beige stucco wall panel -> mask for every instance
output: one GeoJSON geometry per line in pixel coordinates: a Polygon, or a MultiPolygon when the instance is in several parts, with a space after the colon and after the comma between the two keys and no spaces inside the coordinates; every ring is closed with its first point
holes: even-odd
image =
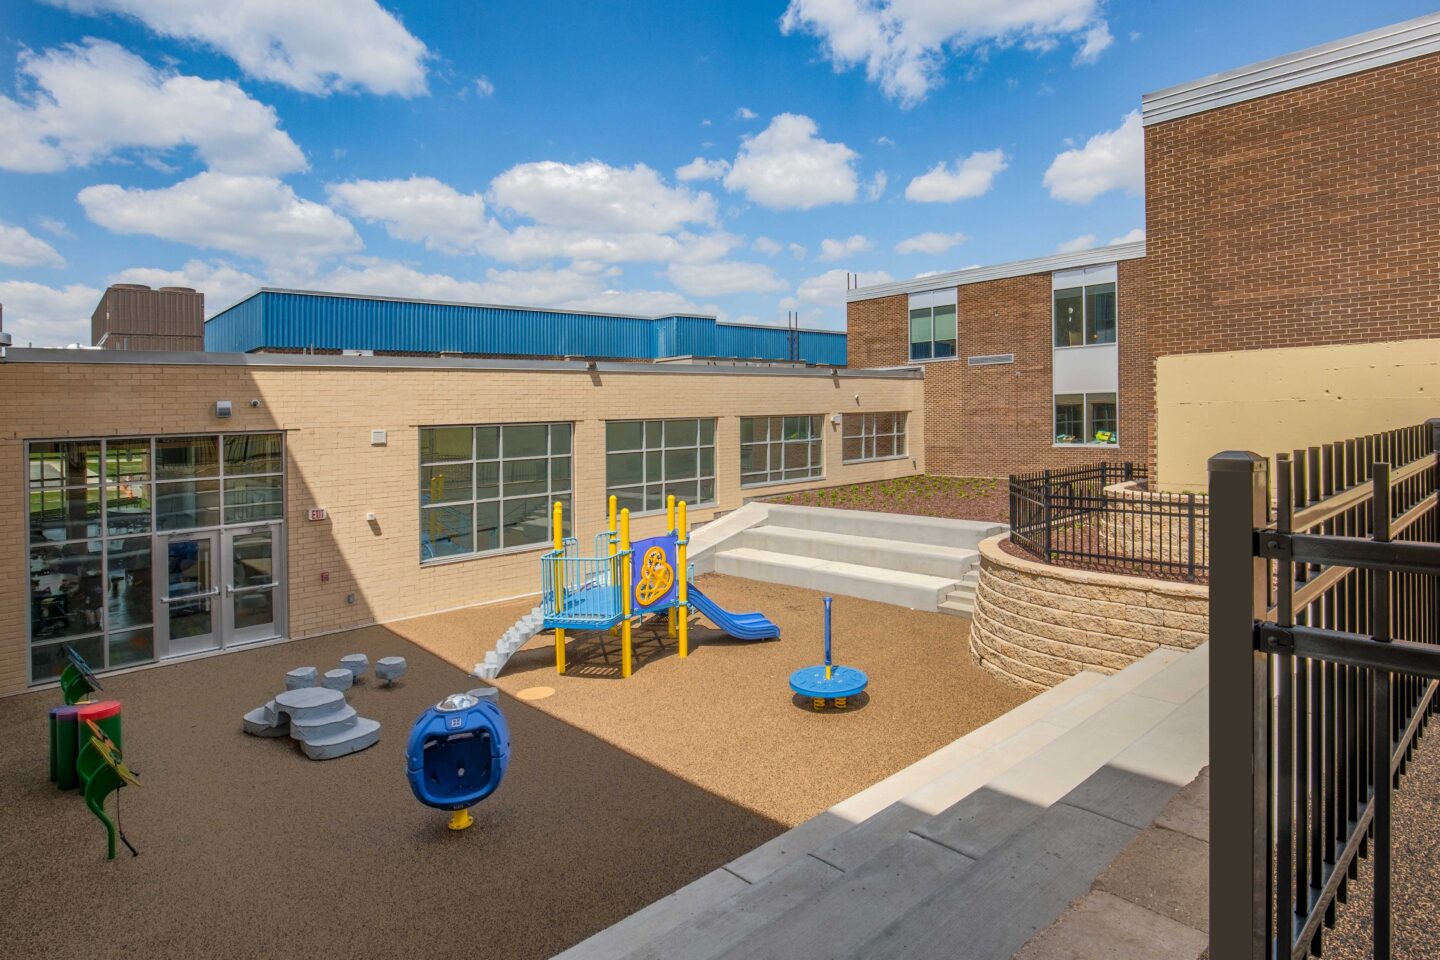
{"type": "Polygon", "coordinates": [[[1430,339],[1165,356],[1157,359],[1157,473],[1160,489],[1204,491],[1207,484],[1205,461],[1219,450],[1249,450],[1268,457],[1276,453],[1418,423],[1440,415],[1440,339],[1430,339]]]}

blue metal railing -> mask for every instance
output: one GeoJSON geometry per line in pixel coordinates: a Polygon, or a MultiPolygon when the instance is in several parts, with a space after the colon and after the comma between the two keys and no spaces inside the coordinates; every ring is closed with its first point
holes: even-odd
{"type": "Polygon", "coordinates": [[[623,558],[628,552],[619,552],[613,557],[608,555],[608,532],[596,537],[596,557],[576,556],[577,542],[575,538],[566,538],[560,551],[550,551],[542,556],[542,610],[547,627],[580,628],[602,628],[614,625],[621,618],[621,594],[617,574],[623,558]],[[559,604],[556,595],[557,578],[561,587],[559,604]]]}

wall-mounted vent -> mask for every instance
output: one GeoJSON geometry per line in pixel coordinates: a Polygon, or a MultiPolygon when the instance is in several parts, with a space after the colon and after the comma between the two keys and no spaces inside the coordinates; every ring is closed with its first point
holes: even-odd
{"type": "Polygon", "coordinates": [[[975,355],[968,357],[967,361],[968,365],[976,366],[1006,364],[1010,364],[1014,362],[1014,357],[1013,353],[1008,353],[1004,354],[982,355],[975,355]]]}

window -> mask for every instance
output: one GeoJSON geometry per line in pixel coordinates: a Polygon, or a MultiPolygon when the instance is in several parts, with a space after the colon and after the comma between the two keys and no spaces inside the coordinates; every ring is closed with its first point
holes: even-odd
{"type": "Polygon", "coordinates": [[[1053,294],[1054,313],[1055,347],[1064,347],[1114,343],[1116,339],[1116,285],[1113,281],[1055,290],[1053,294]]]}
{"type": "Polygon", "coordinates": [[[153,533],[283,519],[284,435],[271,433],[28,442],[27,446],[30,606],[30,676],[33,683],[55,678],[65,666],[64,645],[71,645],[96,669],[111,669],[154,660],[153,533]]]}
{"type": "Polygon", "coordinates": [[[953,358],[957,355],[957,324],[956,289],[948,289],[912,294],[909,299],[909,357],[910,361],[953,358]]]}
{"type": "Polygon", "coordinates": [[[843,416],[842,460],[847,463],[904,456],[907,452],[907,414],[903,412],[870,414],[847,414],[843,416]]]}
{"type": "Polygon", "coordinates": [[[1091,445],[1118,445],[1118,413],[1116,393],[1057,394],[1054,399],[1054,416],[1055,444],[1060,445],[1084,444],[1091,445]]]}
{"type": "Polygon", "coordinates": [[[607,494],[616,496],[618,507],[636,513],[663,510],[666,496],[671,495],[693,507],[715,503],[715,419],[659,420],[611,421],[606,426],[607,494]]]}
{"type": "Polygon", "coordinates": [[[742,418],[740,422],[741,486],[754,486],[821,477],[824,472],[822,444],[822,417],[818,415],[773,417],[742,418]]]}
{"type": "Polygon", "coordinates": [[[563,506],[566,535],[571,521],[572,425],[567,423],[421,427],[419,491],[421,510],[420,546],[422,562],[551,543],[551,505],[558,500],[563,506]]]}

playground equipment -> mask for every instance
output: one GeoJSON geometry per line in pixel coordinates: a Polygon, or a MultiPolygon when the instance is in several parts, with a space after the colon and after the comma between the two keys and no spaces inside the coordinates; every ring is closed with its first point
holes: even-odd
{"type": "Polygon", "coordinates": [[[555,631],[556,672],[566,673],[566,631],[618,631],[621,641],[621,675],[628,678],[633,672],[633,624],[646,618],[665,615],[666,635],[676,640],[680,658],[689,657],[689,613],[692,606],[736,639],[779,638],[778,627],[758,613],[732,614],[717,605],[691,584],[687,552],[689,533],[686,503],[668,495],[666,503],[667,532],[662,535],[631,542],[629,509],[617,510],[616,496],[608,500],[608,528],[596,536],[593,556],[579,556],[577,538],[563,536],[563,507],[558,501],[553,506],[553,550],[542,555],[542,628],[555,631]]]}
{"type": "Polygon", "coordinates": [[[89,700],[92,692],[103,690],[100,683],[86,661],[73,647],[67,645],[63,648],[68,661],[58,681],[66,704],[70,705],[89,700]]]}
{"type": "Polygon", "coordinates": [[[413,726],[406,750],[407,778],[416,800],[428,806],[453,812],[448,825],[450,830],[464,830],[474,823],[468,809],[498,789],[509,762],[511,743],[507,723],[493,695],[478,696],[482,691],[450,695],[421,715],[413,726]]]}
{"type": "Polygon", "coordinates": [[[82,785],[82,792],[86,805],[105,827],[107,832],[107,859],[115,860],[117,835],[134,857],[139,854],[119,827],[119,790],[125,786],[138,786],[139,782],[135,774],[122,763],[120,748],[95,721],[85,719],[81,734],[89,738],[76,759],[76,771],[82,785]],[[112,793],[116,793],[116,814],[113,821],[107,814],[104,808],[106,798],[112,793]]]}
{"type": "Polygon", "coordinates": [[[813,710],[821,710],[828,704],[841,709],[848,705],[848,698],[857,695],[865,689],[868,683],[868,676],[862,671],[846,666],[832,665],[831,636],[831,610],[833,597],[823,597],[824,609],[824,665],[803,668],[792,673],[789,679],[789,684],[793,692],[812,699],[813,710]]]}
{"type": "MultiPolygon", "coordinates": [[[[348,705],[343,691],[322,685],[287,689],[265,704],[245,714],[242,720],[242,728],[246,734],[263,737],[279,737],[287,735],[298,742],[306,756],[313,760],[333,759],[363,750],[379,741],[381,725],[378,721],[358,716],[354,708],[348,705]]],[[[352,676],[348,670],[328,672],[344,674],[346,681],[352,676]]]]}

